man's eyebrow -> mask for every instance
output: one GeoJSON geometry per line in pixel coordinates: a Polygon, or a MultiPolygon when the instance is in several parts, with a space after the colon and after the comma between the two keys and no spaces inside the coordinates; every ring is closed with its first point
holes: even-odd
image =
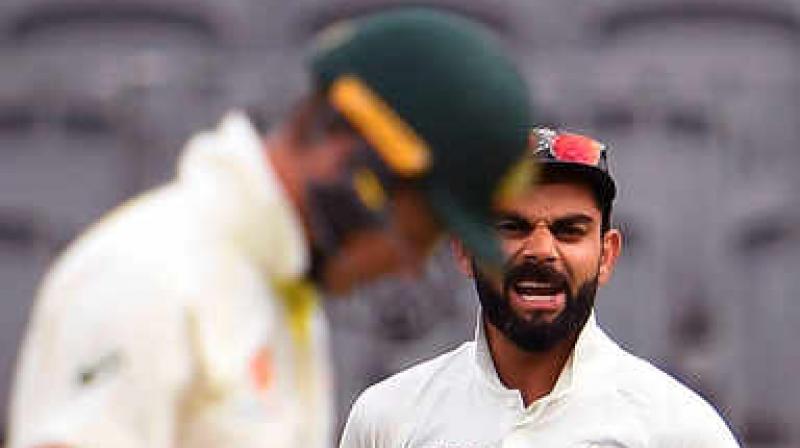
{"type": "Polygon", "coordinates": [[[520,214],[516,212],[511,211],[509,212],[499,212],[495,213],[495,219],[500,220],[512,220],[523,221],[528,222],[527,218],[520,214]]]}
{"type": "Polygon", "coordinates": [[[554,223],[562,224],[589,224],[594,223],[595,219],[589,215],[581,213],[576,213],[574,214],[569,214],[558,218],[554,220],[554,223]]]}
{"type": "MultiPolygon", "coordinates": [[[[557,224],[561,225],[568,224],[590,224],[596,221],[592,216],[579,212],[577,213],[568,214],[557,218],[553,220],[553,224],[557,224]]],[[[506,212],[497,212],[495,216],[497,220],[512,220],[529,222],[529,219],[519,213],[512,211],[506,212]]]]}

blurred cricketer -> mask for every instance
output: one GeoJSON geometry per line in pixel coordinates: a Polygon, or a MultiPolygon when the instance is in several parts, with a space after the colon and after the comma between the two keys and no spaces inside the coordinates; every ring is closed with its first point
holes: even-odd
{"type": "Polygon", "coordinates": [[[343,22],[321,34],[312,47],[310,65],[313,87],[287,118],[265,135],[259,135],[244,114],[232,111],[215,129],[195,135],[183,151],[175,180],[124,204],[90,228],[55,263],[41,286],[19,361],[11,407],[8,447],[140,448],[145,447],[328,447],[332,442],[331,376],[325,324],[313,286],[336,295],[386,273],[418,270],[442,231],[453,231],[486,264],[501,260],[490,226],[490,209],[531,179],[523,160],[531,111],[524,81],[492,37],[479,25],[447,13],[415,8],[399,8],[343,22]]]}

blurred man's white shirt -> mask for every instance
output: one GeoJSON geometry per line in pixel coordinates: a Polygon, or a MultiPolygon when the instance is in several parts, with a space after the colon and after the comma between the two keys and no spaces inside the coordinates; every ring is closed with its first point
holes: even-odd
{"type": "Polygon", "coordinates": [[[481,323],[476,331],[476,340],[465,343],[455,350],[402,372],[369,388],[358,398],[351,411],[341,442],[341,448],[440,448],[605,447],[716,448],[739,447],[728,428],[712,407],[692,391],[648,363],[625,352],[604,334],[592,316],[582,331],[575,348],[551,392],[525,408],[519,392],[505,387],[497,376],[481,323]]]}
{"type": "Polygon", "coordinates": [[[258,135],[243,115],[231,113],[215,131],[197,135],[186,145],[177,180],[126,203],[96,224],[63,254],[44,281],[34,308],[18,366],[11,407],[8,448],[29,447],[37,443],[58,442],[82,448],[173,447],[329,447],[332,415],[330,367],[325,320],[312,292],[296,282],[308,267],[308,251],[300,222],[275,177],[258,135]]]}

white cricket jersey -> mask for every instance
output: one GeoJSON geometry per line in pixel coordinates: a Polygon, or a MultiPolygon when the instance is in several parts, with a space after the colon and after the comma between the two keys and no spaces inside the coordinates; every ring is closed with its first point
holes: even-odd
{"type": "Polygon", "coordinates": [[[551,392],[525,408],[519,391],[505,388],[497,376],[481,323],[476,332],[476,340],[465,343],[455,350],[402,372],[367,389],[357,400],[352,409],[340,444],[341,448],[486,448],[491,447],[514,448],[614,447],[619,448],[723,448],[739,447],[727,426],[711,406],[689,389],[648,363],[625,352],[605,335],[592,316],[580,334],[574,350],[551,392]]]}
{"type": "Polygon", "coordinates": [[[307,245],[301,225],[266,156],[261,138],[243,115],[232,113],[215,130],[192,137],[183,154],[177,180],[126,203],[96,224],[64,253],[48,274],[35,303],[16,374],[10,415],[8,448],[27,448],[38,443],[57,442],[81,448],[201,448],[326,447],[331,445],[331,379],[325,320],[310,287],[298,282],[308,263],[307,245]]]}

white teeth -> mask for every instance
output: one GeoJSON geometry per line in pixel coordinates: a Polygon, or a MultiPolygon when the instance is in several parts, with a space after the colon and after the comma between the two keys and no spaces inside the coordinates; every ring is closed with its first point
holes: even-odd
{"type": "Polygon", "coordinates": [[[533,281],[521,281],[517,283],[517,286],[521,288],[547,288],[552,286],[548,283],[539,282],[533,281]]]}
{"type": "Polygon", "coordinates": [[[521,298],[525,301],[546,302],[550,302],[555,301],[555,296],[545,296],[521,295],[521,298]]]}

